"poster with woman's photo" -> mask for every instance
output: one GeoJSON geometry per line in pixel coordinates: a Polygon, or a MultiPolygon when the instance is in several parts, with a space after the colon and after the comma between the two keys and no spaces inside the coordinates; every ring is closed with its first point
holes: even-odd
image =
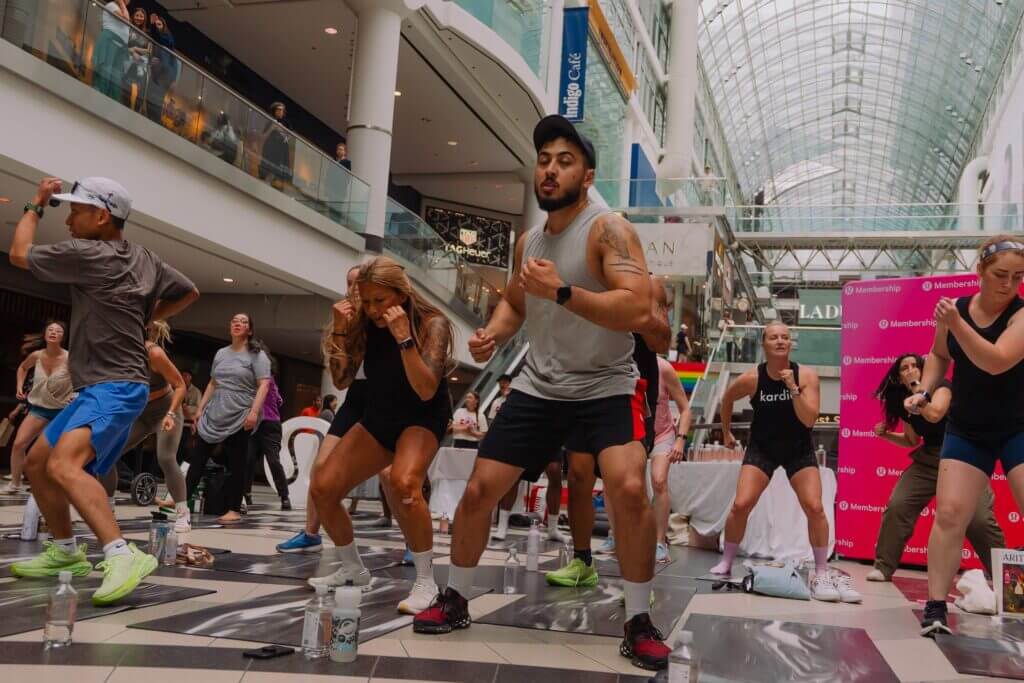
{"type": "Polygon", "coordinates": [[[998,611],[1001,616],[1008,616],[1024,618],[1024,551],[993,548],[992,552],[993,556],[993,581],[998,611]]]}

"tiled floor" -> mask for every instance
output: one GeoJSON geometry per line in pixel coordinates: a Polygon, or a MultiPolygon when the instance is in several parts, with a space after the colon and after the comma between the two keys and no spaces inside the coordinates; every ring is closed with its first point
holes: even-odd
{"type": "MultiPolygon", "coordinates": [[[[353,666],[307,661],[299,654],[272,660],[243,660],[240,652],[264,643],[130,628],[131,625],[220,605],[236,604],[294,589],[301,581],[282,579],[270,582],[252,574],[192,571],[187,579],[170,571],[149,577],[149,583],[208,589],[215,592],[185,600],[113,614],[76,623],[73,647],[44,659],[41,646],[41,628],[0,639],[0,681],[43,683],[53,681],[81,683],[126,681],[152,683],[173,682],[320,683],[327,680],[343,683],[439,681],[501,681],[614,683],[647,681],[650,674],[637,669],[618,654],[618,638],[577,633],[476,623],[472,628],[441,637],[421,636],[407,625],[361,645],[359,659],[353,666]]],[[[898,681],[1006,680],[959,676],[933,641],[920,638],[912,604],[893,585],[865,583],[868,566],[842,561],[835,565],[849,573],[866,598],[862,606],[780,600],[741,594],[715,594],[694,578],[702,573],[708,558],[684,548],[674,548],[673,576],[661,575],[657,581],[698,591],[689,601],[670,638],[692,614],[739,618],[739,623],[779,624],[781,631],[836,627],[863,629],[884,664],[898,681]]],[[[272,555],[275,546],[301,524],[302,512],[274,514],[272,528],[197,529],[190,534],[187,542],[258,555],[272,555]]],[[[469,603],[476,621],[520,599],[492,592],[469,603]]],[[[21,506],[0,506],[0,533],[10,533],[21,524],[21,506]]],[[[276,509],[270,494],[261,493],[252,517],[276,509]]],[[[149,511],[126,505],[118,507],[119,519],[146,517],[149,511]]],[[[438,566],[447,564],[448,542],[435,545],[438,566]]],[[[486,564],[499,565],[505,555],[488,550],[486,564]]],[[[401,547],[401,542],[373,539],[372,546],[401,547]]],[[[751,671],[748,681],[776,680],[751,671]]],[[[788,680],[802,680],[796,667],[788,680]]],[[[141,541],[147,534],[136,532],[128,535],[141,541]]],[[[900,572],[907,576],[923,577],[919,572],[900,572]]],[[[662,623],[667,632],[673,624],[662,623]]]]}

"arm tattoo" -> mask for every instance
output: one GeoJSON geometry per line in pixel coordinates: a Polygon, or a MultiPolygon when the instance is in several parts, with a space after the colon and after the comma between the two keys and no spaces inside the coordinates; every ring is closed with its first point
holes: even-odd
{"type": "Polygon", "coordinates": [[[339,389],[346,389],[351,385],[360,366],[362,359],[354,357],[346,353],[336,355],[332,355],[329,360],[329,367],[334,385],[339,389]]]}
{"type": "Polygon", "coordinates": [[[597,242],[610,250],[609,256],[613,259],[608,265],[614,270],[641,276],[647,275],[634,255],[633,248],[642,251],[642,247],[635,232],[616,220],[608,220],[602,224],[602,232],[597,242]]]}
{"type": "Polygon", "coordinates": [[[421,355],[426,366],[439,380],[443,379],[447,370],[448,360],[448,351],[450,343],[450,333],[448,321],[442,315],[437,315],[428,322],[421,355]]]}
{"type": "Polygon", "coordinates": [[[632,261],[634,260],[630,253],[629,245],[621,227],[610,221],[602,224],[602,232],[598,240],[599,244],[605,245],[610,248],[616,257],[624,261],[632,261]]]}

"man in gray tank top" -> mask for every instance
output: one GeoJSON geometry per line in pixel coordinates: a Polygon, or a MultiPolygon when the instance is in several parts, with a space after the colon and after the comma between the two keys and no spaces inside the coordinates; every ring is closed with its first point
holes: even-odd
{"type": "Polygon", "coordinates": [[[650,669],[666,668],[669,651],[647,613],[654,566],[655,524],[645,489],[644,398],[637,390],[638,373],[633,360],[633,331],[643,333],[657,323],[651,312],[649,277],[639,237],[630,222],[587,200],[597,160],[592,144],[561,116],[547,116],[533,130],[537,157],[534,180],[537,201],[548,214],[547,224],[533,228],[517,243],[513,276],[488,324],[469,340],[469,350],[477,361],[484,362],[525,324],[530,347],[524,367],[480,447],[476,466],[457,511],[447,589],[413,622],[416,633],[445,633],[470,626],[467,602],[475,568],[488,540],[491,513],[500,498],[522,474],[542,470],[572,434],[588,452],[597,454],[605,485],[620,520],[630,526],[618,536],[626,605],[625,636],[619,651],[636,665],[650,669]]]}

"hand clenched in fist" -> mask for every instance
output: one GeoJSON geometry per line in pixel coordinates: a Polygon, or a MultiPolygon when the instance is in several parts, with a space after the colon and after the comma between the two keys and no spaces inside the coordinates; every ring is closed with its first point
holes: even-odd
{"type": "Polygon", "coordinates": [[[479,328],[472,337],[468,340],[468,348],[471,355],[475,361],[483,363],[489,361],[495,351],[496,345],[494,337],[483,328],[479,328]]]}

